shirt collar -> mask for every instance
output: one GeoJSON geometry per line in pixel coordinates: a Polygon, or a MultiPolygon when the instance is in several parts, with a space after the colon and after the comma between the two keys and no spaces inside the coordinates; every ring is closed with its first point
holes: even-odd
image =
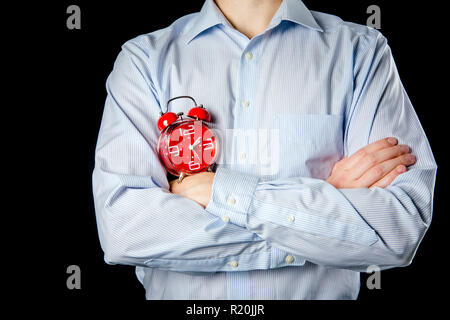
{"type": "MultiPolygon", "coordinates": [[[[317,23],[311,13],[303,3],[301,0],[283,0],[279,8],[275,14],[269,26],[273,26],[283,20],[287,20],[304,26],[318,31],[323,32],[322,28],[317,23]]],[[[192,26],[186,34],[186,38],[187,44],[198,35],[204,31],[216,25],[221,24],[231,27],[232,26],[217,6],[213,0],[206,0],[196,18],[192,26]]]]}

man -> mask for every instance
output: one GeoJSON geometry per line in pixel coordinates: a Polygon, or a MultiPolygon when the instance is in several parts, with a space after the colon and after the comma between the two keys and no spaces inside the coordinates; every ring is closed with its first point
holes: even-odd
{"type": "MultiPolygon", "coordinates": [[[[106,84],[108,93],[97,146],[93,183],[98,228],[106,263],[135,265],[138,278],[145,287],[147,299],[356,299],[359,291],[359,274],[374,264],[384,269],[409,265],[431,221],[436,165],[426,137],[401,83],[386,39],[375,29],[343,21],[337,17],[308,10],[300,0],[206,0],[200,12],[182,17],[166,28],[133,39],[124,44],[106,84]],[[168,100],[179,95],[191,95],[209,110],[213,118],[212,127],[219,130],[270,132],[267,144],[242,143],[248,138],[224,138],[221,147],[225,160],[218,161],[215,171],[188,176],[179,184],[169,180],[155,150],[159,134],[156,123],[168,100]],[[264,153],[268,154],[270,165],[253,160],[264,153]]],[[[186,112],[188,106],[179,104],[172,109],[186,112]]]]}

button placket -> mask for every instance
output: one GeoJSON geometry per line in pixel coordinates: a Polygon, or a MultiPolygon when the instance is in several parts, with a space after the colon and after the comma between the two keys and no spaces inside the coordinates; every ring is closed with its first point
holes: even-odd
{"type": "MultiPolygon", "coordinates": [[[[253,38],[247,45],[242,52],[239,67],[238,78],[238,88],[236,104],[235,121],[235,129],[241,129],[258,128],[258,124],[255,122],[257,118],[252,115],[255,111],[253,102],[256,96],[256,87],[258,82],[257,53],[257,44],[259,43],[259,39],[253,38]]],[[[237,164],[244,165],[248,164],[249,152],[246,147],[244,148],[234,145],[233,150],[233,159],[237,164]]]]}

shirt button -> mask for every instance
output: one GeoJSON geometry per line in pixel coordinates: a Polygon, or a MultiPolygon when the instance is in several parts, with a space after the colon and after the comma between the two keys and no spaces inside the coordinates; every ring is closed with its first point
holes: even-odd
{"type": "Polygon", "coordinates": [[[222,216],[221,219],[226,223],[228,223],[230,220],[231,219],[227,216],[222,216]]]}
{"type": "Polygon", "coordinates": [[[227,200],[227,204],[231,206],[235,204],[236,202],[236,201],[233,197],[229,197],[227,200]]]}
{"type": "Polygon", "coordinates": [[[245,56],[247,60],[251,60],[253,58],[253,54],[251,52],[247,52],[245,55],[245,56]]]}
{"type": "Polygon", "coordinates": [[[237,268],[238,266],[238,262],[237,261],[234,261],[230,262],[231,267],[233,268],[237,268]]]}
{"type": "Polygon", "coordinates": [[[244,108],[249,106],[250,103],[248,102],[250,101],[244,100],[242,101],[242,105],[244,108]]]}
{"type": "Polygon", "coordinates": [[[246,153],[244,152],[242,152],[239,154],[239,158],[242,160],[244,160],[246,157],[246,153]]]}
{"type": "Polygon", "coordinates": [[[289,215],[287,219],[288,219],[289,222],[294,222],[295,221],[295,217],[293,215],[289,215]]]}
{"type": "Polygon", "coordinates": [[[285,262],[289,264],[293,262],[294,262],[295,258],[291,255],[288,255],[287,257],[286,255],[285,262]]]}

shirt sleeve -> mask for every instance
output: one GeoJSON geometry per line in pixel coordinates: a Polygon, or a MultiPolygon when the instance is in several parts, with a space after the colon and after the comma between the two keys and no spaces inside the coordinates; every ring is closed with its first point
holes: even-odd
{"type": "Polygon", "coordinates": [[[380,34],[372,41],[368,41],[355,57],[353,98],[346,121],[344,138],[345,154],[350,155],[370,143],[389,136],[397,137],[399,143],[409,145],[418,161],[386,188],[337,189],[323,180],[306,177],[295,177],[270,181],[256,181],[255,177],[223,167],[218,168],[213,183],[213,196],[205,210],[217,215],[228,215],[232,223],[247,228],[280,249],[294,253],[316,264],[365,272],[368,266],[376,265],[383,269],[410,264],[421,241],[432,219],[433,195],[437,166],[425,134],[401,82],[389,47],[384,37],[380,34]]]}
{"type": "MultiPolygon", "coordinates": [[[[171,193],[165,170],[158,158],[156,146],[159,133],[156,124],[161,110],[147,64],[148,57],[136,46],[131,43],[127,43],[116,60],[114,68],[107,81],[107,96],[95,153],[95,166],[92,178],[96,216],[100,242],[105,255],[105,261],[110,264],[123,264],[158,268],[176,271],[239,271],[276,268],[286,266],[284,251],[271,245],[253,232],[230,223],[206,211],[202,206],[191,200],[171,193]]],[[[302,265],[305,261],[299,260],[297,265],[302,265]]]]}

